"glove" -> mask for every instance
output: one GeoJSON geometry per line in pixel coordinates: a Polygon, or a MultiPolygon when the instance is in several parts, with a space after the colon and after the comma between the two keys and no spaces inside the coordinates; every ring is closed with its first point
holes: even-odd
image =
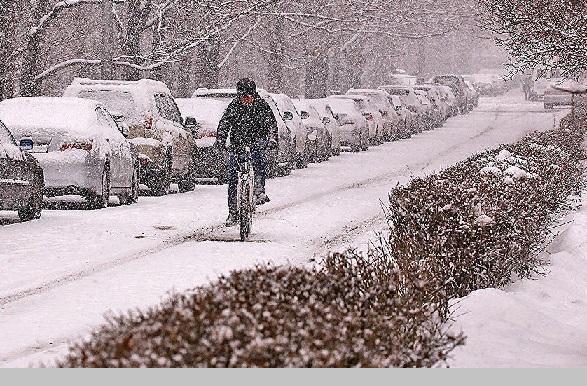
{"type": "Polygon", "coordinates": [[[274,139],[270,139],[267,144],[267,149],[274,150],[272,149],[277,149],[278,145],[277,141],[274,139]]]}

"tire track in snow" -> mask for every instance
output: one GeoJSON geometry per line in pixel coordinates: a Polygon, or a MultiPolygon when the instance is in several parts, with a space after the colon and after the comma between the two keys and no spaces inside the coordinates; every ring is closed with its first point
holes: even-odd
{"type": "MultiPolygon", "coordinates": [[[[194,242],[211,241],[224,242],[232,241],[217,235],[226,228],[223,223],[218,223],[199,228],[193,231],[173,236],[156,246],[128,255],[94,265],[86,269],[80,270],[49,280],[42,284],[28,289],[5,295],[0,297],[0,306],[15,302],[88,277],[95,274],[147,257],[165,250],[187,242],[194,242]]],[[[321,199],[327,196],[385,182],[400,177],[413,178],[415,170],[421,172],[427,169],[433,161],[452,153],[462,145],[462,143],[478,139],[488,134],[496,129],[494,125],[488,123],[482,130],[460,142],[455,143],[438,153],[434,153],[433,158],[396,170],[384,173],[378,175],[314,194],[262,211],[258,211],[255,217],[262,219],[267,216],[275,214],[281,211],[288,210],[312,201],[321,199]]],[[[354,227],[357,223],[348,224],[341,229],[341,233],[330,238],[331,244],[342,239],[348,232],[344,227],[354,227]]],[[[495,121],[500,118],[500,112],[491,109],[487,111],[494,114],[491,120],[495,121]]],[[[507,121],[516,117],[508,117],[507,121]]],[[[323,238],[317,240],[324,243],[323,238]]],[[[369,219],[366,223],[373,220],[369,219]]]]}

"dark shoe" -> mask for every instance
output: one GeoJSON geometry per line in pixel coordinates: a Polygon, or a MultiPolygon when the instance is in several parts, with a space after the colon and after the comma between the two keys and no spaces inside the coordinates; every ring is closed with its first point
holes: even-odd
{"type": "Polygon", "coordinates": [[[229,214],[229,215],[225,223],[226,228],[227,227],[231,227],[237,225],[237,216],[235,215],[229,214]]]}
{"type": "Polygon", "coordinates": [[[255,196],[255,204],[257,205],[261,205],[270,201],[269,197],[264,193],[262,193],[260,194],[255,196]]]}

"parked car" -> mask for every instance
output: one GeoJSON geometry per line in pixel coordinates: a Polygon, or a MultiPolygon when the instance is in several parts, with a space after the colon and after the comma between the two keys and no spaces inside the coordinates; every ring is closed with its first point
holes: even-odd
{"type": "Polygon", "coordinates": [[[348,89],[347,94],[367,95],[370,99],[372,104],[378,109],[383,121],[383,138],[385,141],[389,141],[400,138],[401,124],[401,119],[389,99],[389,94],[382,90],[376,89],[348,89]]]}
{"type": "Polygon", "coordinates": [[[195,136],[197,145],[194,157],[196,161],[194,167],[194,180],[197,182],[208,182],[224,184],[228,181],[228,172],[227,168],[228,158],[228,151],[219,151],[214,145],[216,140],[218,125],[229,103],[228,101],[209,98],[176,98],[175,100],[183,116],[192,116],[197,122],[197,127],[195,131],[195,136]]]}
{"type": "Polygon", "coordinates": [[[440,112],[437,108],[428,97],[427,91],[420,89],[413,89],[422,107],[424,114],[426,122],[425,129],[431,130],[437,126],[440,119],[440,112]]]}
{"type": "Polygon", "coordinates": [[[21,144],[29,143],[31,148],[27,151],[36,158],[43,169],[44,179],[43,193],[47,196],[79,195],[85,197],[92,208],[103,208],[107,206],[111,194],[116,195],[122,204],[131,204],[138,200],[139,178],[138,156],[135,147],[124,137],[125,127],[117,124],[104,105],[96,101],[77,98],[57,97],[20,97],[3,100],[0,104],[0,117],[21,144]]]}
{"type": "Polygon", "coordinates": [[[62,96],[91,99],[103,103],[113,116],[121,118],[129,127],[128,139],[136,145],[141,165],[140,172],[140,181],[152,195],[167,195],[171,183],[177,183],[180,192],[192,190],[195,182],[193,175],[195,167],[194,157],[196,146],[196,142],[192,132],[194,120],[188,118],[184,120],[167,86],[162,82],[149,79],[143,79],[136,81],[106,80],[95,80],[76,77],[65,90],[62,96]]]}
{"type": "MultiPolygon", "coordinates": [[[[37,160],[32,156],[26,152],[22,151],[17,144],[11,133],[0,120],[0,210],[6,210],[11,211],[16,210],[21,221],[25,221],[40,218],[42,209],[44,180],[43,171],[37,160]]],[[[30,141],[26,141],[23,145],[30,146],[30,141]]]]}
{"type": "Polygon", "coordinates": [[[573,95],[570,91],[569,82],[565,82],[561,80],[556,82],[551,82],[548,87],[544,90],[543,100],[543,104],[545,109],[551,109],[555,106],[571,106],[574,104],[574,100],[573,95]]]}
{"type": "Polygon", "coordinates": [[[412,86],[404,85],[383,85],[378,87],[391,95],[395,95],[399,96],[403,105],[414,114],[412,114],[413,130],[411,134],[421,133],[423,130],[428,129],[431,124],[426,118],[425,109],[421,102],[419,100],[412,86]]]}
{"type": "Polygon", "coordinates": [[[416,125],[416,121],[414,117],[417,114],[411,111],[405,106],[403,104],[401,98],[397,95],[389,95],[389,99],[393,106],[401,121],[400,129],[398,133],[398,139],[403,139],[410,138],[412,133],[416,130],[414,126],[416,125]]]}
{"type": "Polygon", "coordinates": [[[280,93],[270,93],[270,95],[277,105],[280,115],[289,127],[294,139],[296,166],[298,168],[305,168],[312,160],[313,154],[315,154],[318,146],[317,141],[317,136],[312,135],[312,133],[309,128],[304,125],[300,116],[291,99],[286,94],[280,93]]]}
{"type": "Polygon", "coordinates": [[[433,77],[432,83],[436,83],[448,86],[451,88],[457,100],[457,104],[460,115],[466,113],[472,108],[467,99],[468,88],[462,76],[454,74],[445,74],[433,77]]]}
{"type": "Polygon", "coordinates": [[[312,156],[311,162],[321,162],[327,160],[332,154],[332,148],[331,144],[332,140],[323,118],[313,105],[306,99],[291,99],[299,113],[303,123],[310,134],[308,136],[311,138],[316,137],[316,141],[315,152],[312,156]]]}
{"type": "Polygon", "coordinates": [[[419,84],[413,87],[416,90],[421,90],[425,92],[427,97],[435,108],[435,119],[436,117],[435,127],[439,127],[443,125],[449,115],[449,106],[447,102],[442,98],[442,92],[439,84],[419,84]]]}
{"type": "MultiPolygon", "coordinates": [[[[290,132],[290,128],[283,119],[275,102],[268,92],[260,88],[256,88],[259,95],[268,103],[274,114],[277,122],[278,130],[278,148],[274,150],[267,150],[267,166],[266,173],[267,177],[271,177],[288,175],[295,166],[295,161],[294,134],[290,132]]],[[[230,103],[237,95],[236,88],[221,88],[215,89],[199,88],[192,93],[192,98],[210,98],[230,103]]]]}
{"type": "Polygon", "coordinates": [[[315,108],[324,124],[329,137],[330,138],[331,154],[335,156],[340,155],[341,151],[341,132],[340,127],[331,108],[328,104],[325,98],[315,99],[305,99],[306,102],[315,108]]]}
{"type": "Polygon", "coordinates": [[[479,92],[474,82],[466,80],[464,81],[467,86],[469,94],[468,97],[469,99],[470,97],[471,111],[473,108],[478,106],[479,98],[479,92]]]}
{"type": "Polygon", "coordinates": [[[332,98],[328,97],[322,99],[332,111],[339,125],[340,131],[340,141],[341,149],[355,152],[367,150],[369,146],[369,126],[366,119],[353,100],[346,98],[332,98]]]}
{"type": "Polygon", "coordinates": [[[383,129],[383,119],[381,114],[374,104],[371,101],[370,97],[366,95],[352,95],[346,94],[344,95],[332,95],[327,98],[342,99],[349,99],[353,101],[367,121],[369,129],[369,145],[375,146],[384,142],[383,129]]]}

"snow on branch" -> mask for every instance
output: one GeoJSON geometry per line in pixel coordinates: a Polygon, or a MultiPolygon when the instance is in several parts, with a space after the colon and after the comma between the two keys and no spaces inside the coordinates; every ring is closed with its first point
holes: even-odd
{"type": "Polygon", "coordinates": [[[95,4],[102,3],[102,0],[64,0],[58,2],[54,4],[51,10],[40,18],[38,24],[29,30],[29,35],[32,36],[38,33],[47,23],[58,15],[61,11],[65,9],[83,5],[88,4],[95,4]]]}

